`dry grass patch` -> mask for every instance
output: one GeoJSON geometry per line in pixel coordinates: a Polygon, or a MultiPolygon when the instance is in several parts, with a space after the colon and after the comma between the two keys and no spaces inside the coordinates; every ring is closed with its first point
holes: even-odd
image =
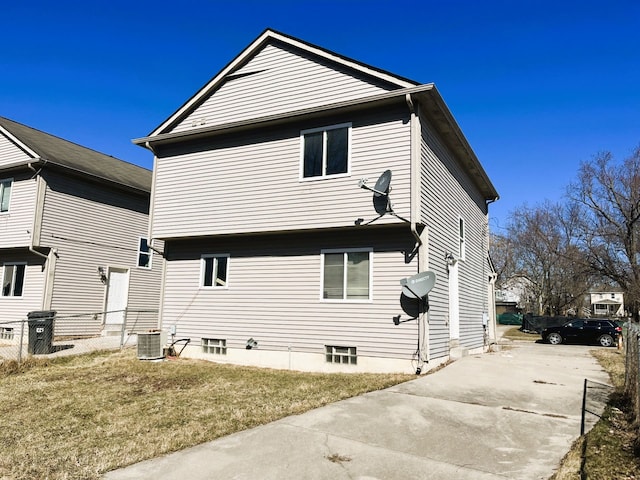
{"type": "Polygon", "coordinates": [[[504,333],[503,338],[514,340],[523,340],[535,342],[536,341],[541,340],[540,334],[536,333],[527,333],[520,330],[521,327],[515,326],[510,328],[504,333]]]}
{"type": "Polygon", "coordinates": [[[633,416],[629,400],[623,393],[625,370],[625,351],[613,349],[599,349],[591,352],[609,374],[615,389],[599,421],[585,436],[578,439],[563,461],[561,467],[550,480],[580,480],[586,478],[593,480],[625,479],[630,480],[640,478],[640,462],[634,451],[634,443],[637,430],[633,424],[633,416]]]}
{"type": "Polygon", "coordinates": [[[3,421],[0,437],[3,453],[0,457],[0,479],[93,479],[110,470],[187,447],[370,391],[381,389],[415,378],[411,375],[341,374],[314,374],[233,366],[186,359],[163,362],[145,362],[137,360],[132,350],[119,353],[102,353],[0,367],[0,417],[3,421]]]}

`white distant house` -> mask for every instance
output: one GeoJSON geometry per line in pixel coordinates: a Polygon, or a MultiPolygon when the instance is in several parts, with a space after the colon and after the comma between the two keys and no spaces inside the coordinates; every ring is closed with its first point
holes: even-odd
{"type": "Polygon", "coordinates": [[[161,302],[161,323],[177,337],[192,339],[182,354],[223,362],[317,371],[425,371],[464,351],[482,352],[494,331],[492,271],[488,257],[488,207],[499,196],[434,84],[421,84],[272,30],[267,30],[193,95],[186,91],[187,102],[148,135],[133,141],[153,152],[155,165],[150,217],[152,242],[164,241],[165,270],[161,302]],[[404,294],[400,281],[422,272],[434,272],[436,281],[428,296],[429,310],[404,294]],[[376,185],[385,192],[371,192],[376,185]]]}
{"type": "Polygon", "coordinates": [[[623,292],[615,291],[599,291],[590,293],[590,301],[592,312],[594,316],[600,316],[609,317],[616,316],[620,317],[625,315],[624,302],[624,296],[623,292]]]}

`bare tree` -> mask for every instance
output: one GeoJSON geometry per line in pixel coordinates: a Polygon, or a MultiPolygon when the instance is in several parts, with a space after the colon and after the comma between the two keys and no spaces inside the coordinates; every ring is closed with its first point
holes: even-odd
{"type": "MultiPolygon", "coordinates": [[[[583,305],[584,296],[589,287],[590,279],[581,259],[583,255],[575,241],[576,223],[575,211],[562,204],[547,202],[533,208],[523,206],[512,212],[508,225],[506,238],[502,242],[510,247],[508,254],[512,266],[504,271],[510,275],[510,280],[519,279],[525,295],[524,304],[529,300],[528,310],[540,314],[557,315],[578,312],[583,305]]],[[[492,252],[492,259],[502,252],[492,252]]]]}
{"type": "Polygon", "coordinates": [[[632,305],[633,315],[638,318],[640,303],[640,237],[640,145],[622,162],[615,162],[611,153],[607,152],[596,155],[592,160],[581,164],[576,182],[570,185],[568,193],[580,220],[580,246],[585,250],[585,260],[592,271],[610,280],[625,290],[628,305],[632,305]]]}

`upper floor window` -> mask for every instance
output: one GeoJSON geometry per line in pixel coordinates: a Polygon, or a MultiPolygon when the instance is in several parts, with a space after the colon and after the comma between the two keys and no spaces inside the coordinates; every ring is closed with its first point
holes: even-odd
{"type": "Polygon", "coordinates": [[[229,254],[213,255],[208,254],[201,257],[201,287],[208,288],[227,288],[228,268],[229,254]]]}
{"type": "Polygon", "coordinates": [[[0,213],[4,212],[8,212],[9,208],[12,187],[13,179],[4,179],[0,181],[0,213]]]}
{"type": "Polygon", "coordinates": [[[149,246],[148,239],[144,237],[140,237],[138,247],[138,259],[137,266],[141,268],[146,268],[150,269],[152,266],[152,252],[149,246]]]}
{"type": "Polygon", "coordinates": [[[465,223],[463,218],[459,218],[459,253],[458,258],[463,261],[465,258],[466,243],[465,236],[465,223]]]}
{"type": "Polygon", "coordinates": [[[323,274],[322,295],[323,299],[334,300],[371,300],[371,249],[354,250],[341,251],[329,250],[322,252],[323,262],[323,274]]]}
{"type": "Polygon", "coordinates": [[[22,297],[23,291],[25,276],[26,264],[22,263],[5,263],[3,267],[2,278],[2,297],[22,297]]]}
{"type": "Polygon", "coordinates": [[[302,178],[314,178],[345,174],[349,172],[350,140],[351,123],[301,131],[302,153],[302,178]]]}

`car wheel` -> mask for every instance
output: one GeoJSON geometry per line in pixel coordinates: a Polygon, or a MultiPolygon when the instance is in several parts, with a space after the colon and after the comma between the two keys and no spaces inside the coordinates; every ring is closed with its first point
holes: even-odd
{"type": "Polygon", "coordinates": [[[601,346],[608,347],[612,346],[614,343],[614,341],[611,335],[606,334],[601,336],[598,339],[598,341],[601,346]]]}
{"type": "Polygon", "coordinates": [[[554,333],[550,333],[547,337],[547,339],[549,343],[554,345],[561,344],[563,340],[561,335],[559,333],[553,332],[554,333]]]}

